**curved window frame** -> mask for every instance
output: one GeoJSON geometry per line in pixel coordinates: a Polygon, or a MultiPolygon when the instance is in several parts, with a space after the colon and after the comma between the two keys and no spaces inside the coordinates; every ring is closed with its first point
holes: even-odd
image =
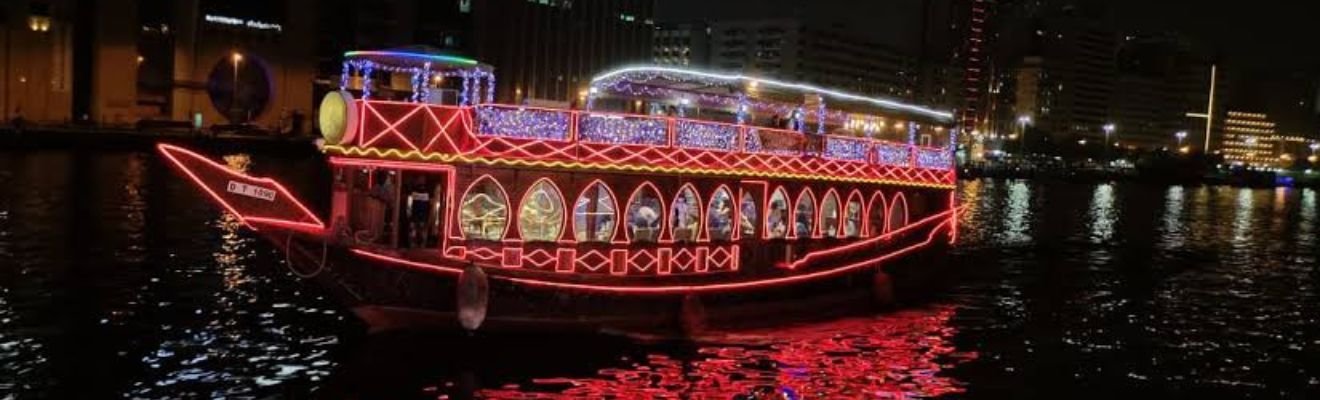
{"type": "Polygon", "coordinates": [[[842,238],[843,209],[843,205],[836,190],[830,189],[822,199],[818,207],[817,221],[818,227],[818,231],[821,237],[842,238]],[[827,229],[826,223],[827,219],[832,214],[834,221],[834,229],[827,229]],[[833,212],[827,213],[826,206],[833,200],[833,212]]]}
{"type": "Polygon", "coordinates": [[[764,212],[764,234],[766,239],[779,239],[788,238],[792,231],[792,221],[793,205],[792,200],[789,196],[787,190],[781,186],[772,191],[771,195],[766,201],[766,206],[763,208],[764,212]],[[783,227],[782,233],[775,234],[776,230],[771,225],[771,217],[775,214],[774,202],[777,196],[783,200],[783,208],[780,210],[782,214],[779,221],[783,227]]]}
{"type": "Polygon", "coordinates": [[[865,226],[867,215],[866,205],[863,196],[859,190],[854,189],[849,195],[847,200],[844,204],[842,211],[843,223],[840,230],[843,238],[857,238],[861,237],[865,231],[865,226]],[[856,220],[853,220],[855,228],[854,232],[849,233],[848,228],[851,218],[849,212],[853,204],[857,205],[856,212],[856,220]]]}
{"type": "MultiPolygon", "coordinates": [[[[572,214],[572,227],[575,241],[579,243],[608,243],[614,240],[619,228],[619,207],[615,193],[606,183],[600,180],[595,180],[588,184],[579,194],[573,203],[572,214]],[[606,202],[611,209],[607,212],[596,211],[595,215],[608,215],[610,219],[608,230],[593,230],[584,233],[582,227],[578,223],[578,207],[583,201],[596,202],[599,208],[602,194],[605,196],[606,202]],[[607,232],[605,239],[600,239],[599,234],[607,232]],[[592,233],[596,233],[597,237],[591,237],[592,233]],[[587,198],[589,193],[594,196],[587,198]],[[579,233],[586,235],[579,237],[579,233]]],[[[584,225],[588,223],[584,214],[584,225]]]]}
{"type": "Polygon", "coordinates": [[[816,226],[819,214],[819,204],[811,188],[807,187],[802,190],[794,203],[792,226],[793,237],[801,239],[817,237],[817,231],[816,226]],[[804,200],[809,201],[806,211],[809,212],[807,221],[801,221],[801,226],[799,226],[799,218],[802,213],[804,200]],[[804,235],[800,227],[805,227],[808,231],[804,235]]]}
{"type": "Polygon", "coordinates": [[[886,232],[891,232],[902,228],[908,225],[908,207],[905,195],[901,191],[892,198],[890,202],[886,220],[886,232]],[[901,221],[895,221],[896,218],[901,215],[901,221]],[[901,214],[897,212],[901,210],[901,214]]]}
{"type": "Polygon", "coordinates": [[[739,205],[736,198],[731,190],[725,185],[720,185],[711,195],[706,205],[705,216],[703,223],[705,232],[709,240],[714,241],[731,241],[736,239],[737,231],[741,228],[738,209],[739,205]],[[726,221],[725,225],[727,233],[721,233],[717,235],[717,231],[712,228],[712,223],[716,217],[724,214],[726,221]],[[722,214],[715,207],[722,192],[727,202],[727,207],[722,214]]]}
{"type": "Polygon", "coordinates": [[[461,197],[457,213],[460,236],[466,240],[499,241],[506,237],[510,226],[510,213],[509,206],[510,202],[505,189],[499,182],[489,175],[482,175],[468,186],[461,197]],[[497,219],[502,219],[501,225],[498,236],[493,238],[485,233],[487,228],[483,226],[480,237],[474,237],[468,230],[470,220],[464,215],[470,201],[476,200],[471,197],[474,189],[483,184],[488,184],[493,186],[500,196],[499,200],[502,200],[502,216],[497,219]]]}
{"type": "Polygon", "coordinates": [[[689,243],[698,241],[704,225],[703,210],[705,204],[702,200],[700,194],[692,184],[684,184],[675,194],[671,201],[669,209],[669,230],[671,241],[679,243],[689,243]],[[689,226],[680,226],[679,213],[685,209],[691,212],[687,215],[693,218],[689,226]],[[686,205],[684,209],[680,209],[679,204],[680,199],[690,199],[693,203],[686,205]],[[679,238],[679,229],[688,229],[692,230],[683,238],[679,238]]]}
{"type": "Polygon", "coordinates": [[[867,237],[875,237],[886,233],[887,225],[887,219],[889,211],[888,202],[883,192],[877,189],[873,194],[871,200],[867,206],[866,229],[866,233],[867,237]]]}
{"type": "Polygon", "coordinates": [[[547,178],[542,178],[535,181],[525,192],[519,204],[517,219],[519,236],[523,242],[557,242],[564,236],[567,213],[562,192],[554,182],[547,178]],[[530,227],[525,222],[529,204],[539,187],[548,189],[551,212],[556,208],[558,213],[558,223],[553,228],[553,238],[538,237],[529,239],[529,233],[530,227]]]}
{"type": "Polygon", "coordinates": [[[759,218],[759,214],[758,199],[753,193],[746,190],[740,190],[740,195],[738,201],[738,208],[736,212],[736,217],[738,221],[738,226],[736,229],[738,239],[759,238],[757,235],[760,231],[763,225],[759,218]],[[750,207],[750,213],[749,211],[746,207],[750,207]]]}
{"type": "Polygon", "coordinates": [[[628,243],[654,243],[659,242],[665,229],[667,216],[663,199],[657,187],[649,182],[644,182],[636,188],[629,197],[624,213],[624,226],[625,238],[628,243]],[[656,219],[657,226],[654,233],[650,239],[646,240],[639,240],[635,237],[634,228],[631,221],[634,205],[639,195],[644,190],[650,190],[651,194],[656,200],[656,205],[660,208],[657,212],[656,219]]]}

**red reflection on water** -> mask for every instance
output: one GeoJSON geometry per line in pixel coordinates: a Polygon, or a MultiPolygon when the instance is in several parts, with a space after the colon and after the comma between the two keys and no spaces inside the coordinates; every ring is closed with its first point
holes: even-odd
{"type": "Polygon", "coordinates": [[[722,334],[704,338],[697,355],[691,359],[677,359],[670,355],[654,354],[629,366],[600,370],[594,377],[537,379],[530,385],[512,385],[480,391],[479,396],[485,398],[549,399],[597,397],[631,399],[731,399],[813,399],[868,398],[895,399],[938,396],[963,391],[961,383],[938,372],[975,358],[975,354],[956,352],[949,340],[955,332],[947,323],[954,311],[950,306],[807,325],[722,334]]]}

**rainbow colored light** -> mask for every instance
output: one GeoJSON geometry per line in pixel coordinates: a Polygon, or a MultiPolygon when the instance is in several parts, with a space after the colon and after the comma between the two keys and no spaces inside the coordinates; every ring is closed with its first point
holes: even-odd
{"type": "Polygon", "coordinates": [[[473,59],[462,57],[449,55],[431,54],[381,50],[372,50],[370,51],[349,51],[344,53],[344,58],[363,57],[369,57],[373,56],[380,57],[388,57],[411,58],[428,61],[434,61],[443,62],[473,66],[479,65],[479,62],[473,59]]]}

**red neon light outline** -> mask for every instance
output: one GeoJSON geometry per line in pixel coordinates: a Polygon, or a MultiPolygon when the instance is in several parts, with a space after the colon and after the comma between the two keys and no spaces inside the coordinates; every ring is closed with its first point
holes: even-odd
{"type": "MultiPolygon", "coordinates": [[[[511,225],[510,221],[511,217],[510,202],[506,190],[498,181],[488,174],[485,174],[472,181],[464,192],[457,205],[455,213],[456,222],[460,225],[462,221],[457,220],[463,204],[467,201],[468,195],[475,186],[485,180],[490,180],[496,187],[504,201],[505,207],[505,221],[501,236],[495,241],[500,241],[508,237],[508,231],[511,225]]],[[[458,226],[459,239],[467,240],[466,235],[461,226],[458,226]]]]}
{"type": "Polygon", "coordinates": [[[734,202],[735,198],[728,185],[724,184],[720,184],[712,193],[706,205],[706,217],[702,222],[703,227],[702,231],[705,235],[705,241],[713,241],[709,227],[709,223],[713,213],[711,212],[720,191],[724,191],[731,202],[731,230],[730,235],[727,241],[736,240],[738,235],[733,232],[740,229],[739,211],[740,203],[734,202]]]}
{"type": "Polygon", "coordinates": [[[543,182],[548,184],[554,192],[554,196],[557,200],[560,207],[561,213],[558,236],[553,240],[548,242],[558,242],[562,240],[567,229],[566,220],[571,211],[566,208],[562,191],[556,183],[548,178],[542,177],[527,187],[523,194],[518,207],[518,216],[517,220],[519,239],[524,242],[545,243],[545,241],[528,241],[523,237],[521,216],[522,210],[533,190],[539,184],[543,182]]]}
{"type": "MultiPolygon", "coordinates": [[[[956,212],[951,215],[950,220],[951,228],[949,245],[957,244],[959,216],[957,212],[956,212]]],[[[952,191],[948,192],[949,200],[949,210],[958,210],[956,193],[952,191]]]]}
{"type": "MultiPolygon", "coordinates": [[[[862,219],[858,222],[857,229],[857,234],[848,238],[852,238],[866,237],[866,222],[868,219],[868,211],[866,201],[862,193],[859,189],[853,189],[851,193],[849,194],[847,204],[853,204],[855,200],[859,210],[859,217],[862,219]]],[[[844,215],[846,216],[847,205],[845,205],[844,215]]]]}
{"type": "Polygon", "coordinates": [[[623,222],[623,228],[625,235],[625,243],[633,243],[631,231],[627,218],[630,216],[633,203],[639,193],[643,188],[650,187],[651,192],[655,195],[657,202],[661,209],[658,216],[660,223],[660,232],[656,234],[656,243],[664,243],[662,240],[668,224],[664,201],[659,190],[654,184],[649,181],[644,181],[638,185],[630,195],[626,207],[623,212],[623,218],[619,221],[623,222]]]}
{"type": "Polygon", "coordinates": [[[866,237],[874,237],[886,233],[888,216],[888,202],[881,190],[876,190],[873,194],[871,199],[867,207],[868,213],[868,217],[865,222],[866,230],[866,237]],[[881,226],[878,227],[874,226],[871,216],[876,210],[877,201],[879,203],[880,209],[881,226]]]}
{"type": "Polygon", "coordinates": [[[829,188],[818,207],[818,211],[819,218],[816,224],[818,225],[817,230],[820,232],[819,237],[843,238],[842,229],[844,222],[844,208],[846,204],[842,202],[835,188],[829,188]],[[824,225],[825,218],[824,205],[832,198],[835,203],[835,222],[836,224],[834,232],[826,232],[824,225]]]}
{"type": "Polygon", "coordinates": [[[892,197],[889,205],[890,209],[886,215],[886,231],[890,231],[894,229],[893,222],[894,224],[893,218],[889,218],[894,216],[894,209],[899,206],[901,200],[903,218],[903,222],[905,226],[908,224],[908,219],[909,219],[907,202],[903,192],[899,191],[892,197]]]}
{"type": "Polygon", "coordinates": [[[786,239],[792,237],[794,229],[795,218],[793,214],[795,211],[792,200],[785,188],[781,185],[774,190],[764,201],[763,214],[764,214],[763,239],[767,240],[776,239],[786,239]],[[785,204],[785,224],[786,228],[783,236],[775,237],[771,236],[770,217],[770,205],[775,195],[781,194],[785,204]]]}
{"type": "MultiPolygon", "coordinates": [[[[556,282],[537,279],[495,275],[492,278],[526,286],[548,289],[566,289],[590,292],[621,294],[656,295],[720,292],[728,292],[780,286],[835,276],[861,269],[916,251],[931,244],[942,228],[949,225],[949,220],[945,219],[932,228],[925,241],[872,258],[826,270],[785,277],[739,282],[701,285],[683,285],[640,287],[626,287],[556,282]]],[[[354,253],[382,261],[395,263],[424,270],[456,275],[462,272],[459,269],[421,263],[355,249],[354,253]]],[[[885,235],[851,244],[845,247],[851,248],[885,240],[919,226],[923,226],[934,220],[943,219],[952,214],[956,216],[962,209],[955,209],[942,212],[885,235]]],[[[796,263],[804,263],[818,253],[812,253],[796,263]]]]}
{"type": "Polygon", "coordinates": [[[233,177],[269,184],[304,213],[304,217],[310,218],[313,222],[309,223],[298,221],[282,221],[295,226],[304,226],[318,230],[325,230],[325,224],[293,195],[289,190],[276,180],[268,177],[259,178],[236,172],[195,152],[185,148],[160,142],[157,146],[158,151],[168,159],[174,165],[177,170],[181,171],[225,209],[237,218],[242,223],[250,228],[255,228],[248,221],[268,223],[282,220],[267,218],[245,216],[239,212],[221,196],[204,183],[204,181],[175,157],[175,152],[187,155],[233,177]]]}
{"type": "Polygon", "coordinates": [[[669,210],[672,213],[676,211],[676,204],[681,195],[685,190],[691,192],[696,201],[697,223],[697,231],[693,240],[681,242],[677,241],[674,237],[673,228],[674,230],[673,220],[677,215],[669,215],[669,227],[668,231],[669,235],[669,243],[685,243],[690,242],[694,243],[699,241],[702,232],[704,217],[703,207],[706,203],[702,201],[700,193],[692,183],[687,183],[679,187],[671,201],[669,210]]]}
{"type": "MultiPolygon", "coordinates": [[[[414,171],[437,172],[445,175],[446,188],[445,195],[446,199],[444,204],[453,205],[456,194],[456,176],[455,169],[452,165],[415,163],[370,159],[358,159],[338,157],[332,157],[329,162],[334,166],[365,168],[375,168],[394,169],[414,171]]],[[[457,207],[450,206],[444,208],[440,217],[445,227],[445,231],[441,232],[439,239],[439,247],[447,256],[452,249],[448,247],[449,240],[456,238],[452,232],[456,228],[455,217],[457,207]]],[[[465,258],[465,249],[460,247],[459,255],[455,258],[465,258]]]]}
{"type": "MultiPolygon", "coordinates": [[[[614,218],[614,222],[608,239],[603,242],[595,240],[577,241],[576,238],[577,228],[575,223],[573,227],[574,231],[574,243],[614,243],[621,225],[620,210],[618,207],[618,198],[610,186],[600,179],[595,179],[586,185],[583,190],[578,193],[577,200],[584,198],[587,194],[595,185],[599,185],[604,188],[610,202],[614,208],[611,212],[614,218]]],[[[575,210],[577,201],[575,199],[574,206],[575,210]]],[[[594,196],[591,201],[595,201],[594,196]]],[[[574,221],[576,217],[574,214],[574,221]]]]}
{"type": "Polygon", "coordinates": [[[801,203],[805,197],[811,201],[812,219],[809,223],[811,232],[807,235],[811,238],[817,239],[821,238],[817,224],[820,203],[816,201],[814,191],[809,187],[804,187],[793,204],[792,211],[792,217],[790,226],[792,227],[790,239],[798,238],[796,220],[801,203]]]}

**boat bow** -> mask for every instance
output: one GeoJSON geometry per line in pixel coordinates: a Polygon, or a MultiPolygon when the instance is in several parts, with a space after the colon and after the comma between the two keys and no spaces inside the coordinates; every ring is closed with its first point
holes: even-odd
{"type": "Polygon", "coordinates": [[[250,176],[236,171],[225,165],[216,162],[188,149],[168,144],[158,144],[158,151],[180,173],[188,178],[214,201],[249,227],[256,229],[262,225],[287,229],[314,234],[322,234],[327,226],[281,184],[270,178],[250,176]]]}

